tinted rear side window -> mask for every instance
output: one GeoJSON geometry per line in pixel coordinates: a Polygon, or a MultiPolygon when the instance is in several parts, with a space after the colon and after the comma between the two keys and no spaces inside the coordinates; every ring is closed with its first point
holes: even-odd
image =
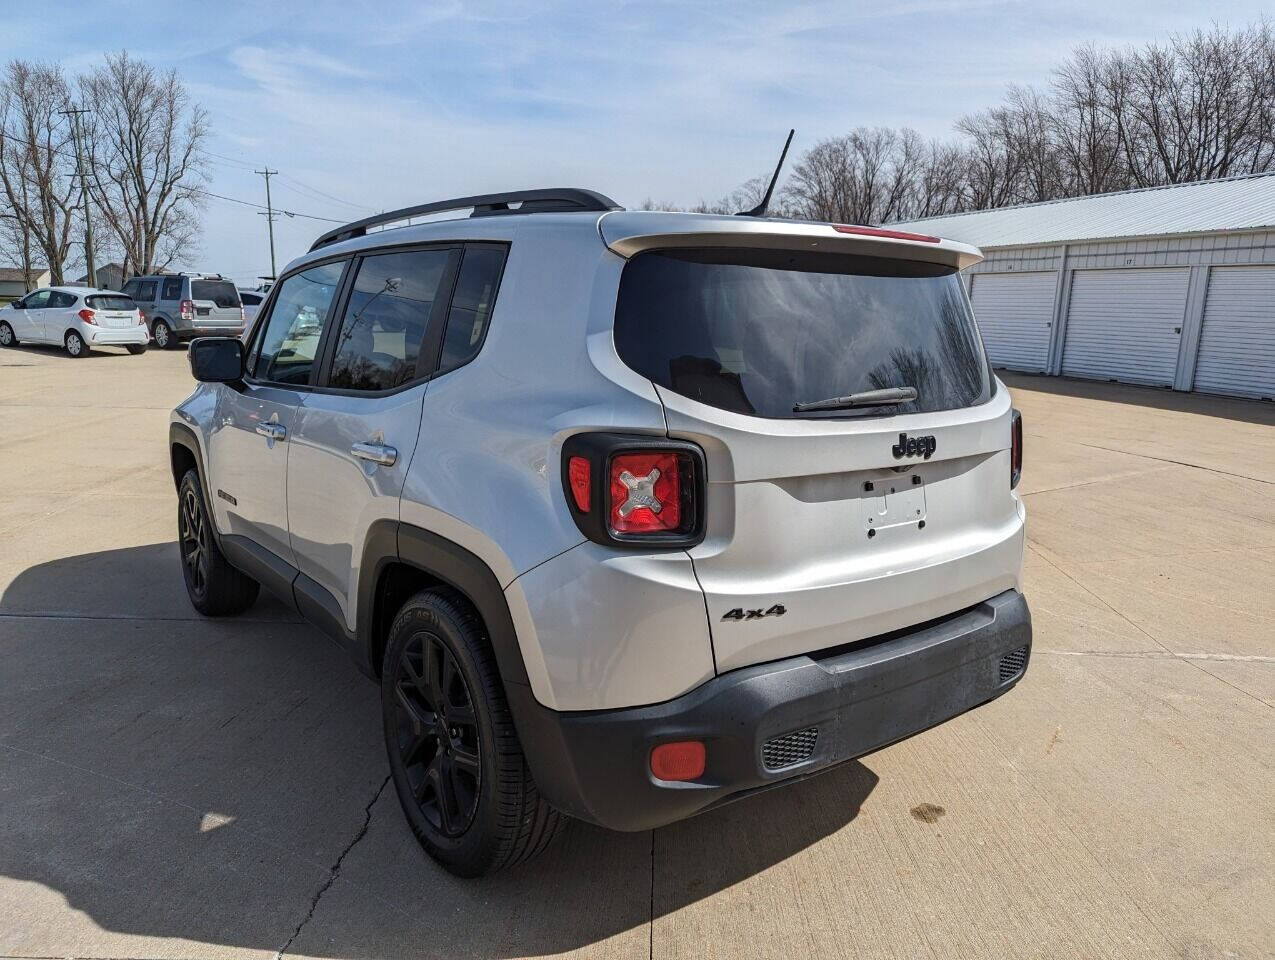
{"type": "Polygon", "coordinates": [[[182,282],[182,277],[164,279],[162,287],[162,300],[181,300],[182,282]]]}
{"type": "Polygon", "coordinates": [[[505,260],[505,249],[497,247],[470,246],[466,249],[451,305],[438,369],[443,372],[460,366],[472,359],[478,352],[485,336],[505,260]]]}
{"type": "Polygon", "coordinates": [[[974,405],[988,399],[989,380],[980,342],[956,270],[939,265],[880,258],[786,252],[700,249],[641,254],[625,267],[619,292],[614,333],[618,354],[630,367],[671,391],[725,410],[768,418],[822,418],[941,411],[974,405]],[[918,398],[904,405],[796,414],[794,404],[896,386],[915,386],[918,398]]]}
{"type": "Polygon", "coordinates": [[[86,304],[89,308],[114,311],[131,311],[137,309],[136,305],[130,297],[120,296],[93,295],[86,298],[86,304]]]}
{"type": "Polygon", "coordinates": [[[191,299],[198,301],[213,301],[217,307],[225,308],[241,306],[237,289],[230,281],[191,280],[191,299]]]}

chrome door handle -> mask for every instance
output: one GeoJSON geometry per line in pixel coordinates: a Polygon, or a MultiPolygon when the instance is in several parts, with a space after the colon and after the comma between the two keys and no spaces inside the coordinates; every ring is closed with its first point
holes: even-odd
{"type": "Polygon", "coordinates": [[[356,458],[368,461],[385,466],[391,466],[397,461],[397,450],[392,446],[380,443],[363,442],[354,444],[351,448],[351,454],[356,458]]]}
{"type": "Polygon", "coordinates": [[[281,424],[274,422],[267,423],[258,423],[255,428],[256,433],[271,440],[281,441],[286,438],[286,428],[281,424]]]}

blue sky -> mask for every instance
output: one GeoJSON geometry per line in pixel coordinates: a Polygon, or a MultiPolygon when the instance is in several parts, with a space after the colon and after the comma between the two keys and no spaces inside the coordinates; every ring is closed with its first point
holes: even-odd
{"type": "MultiPolygon", "coordinates": [[[[574,0],[536,4],[473,2],[393,3],[362,0],[256,3],[121,3],[57,0],[55,17],[38,4],[0,0],[5,55],[59,61],[73,74],[98,61],[102,51],[125,49],[163,68],[175,67],[211,116],[211,191],[264,203],[263,179],[250,171],[266,163],[283,173],[272,185],[277,206],[337,220],[449,196],[550,185],[586,185],[633,205],[648,197],[684,203],[716,198],[772,166],[788,127],[798,128],[794,151],[859,125],[911,126],[928,136],[947,136],[959,115],[996,103],[1010,83],[1044,85],[1054,64],[1078,43],[1138,44],[1216,21],[1240,26],[1261,16],[1261,2],[1218,3],[964,0],[880,0],[876,2],[625,2],[574,0]]],[[[226,272],[243,283],[270,269],[264,219],[243,206],[209,199],[200,254],[188,267],[226,272]]],[[[280,268],[328,226],[315,220],[285,218],[275,226],[280,268]]]]}

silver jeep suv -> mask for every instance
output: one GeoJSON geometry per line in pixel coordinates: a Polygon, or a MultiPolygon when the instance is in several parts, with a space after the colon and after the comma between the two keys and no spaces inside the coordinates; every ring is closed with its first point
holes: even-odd
{"type": "Polygon", "coordinates": [[[619,830],[646,830],[869,753],[1006,693],[1025,673],[1032,638],[1021,582],[1025,508],[1014,490],[1020,472],[1021,421],[989,367],[958,271],[981,258],[971,246],[878,228],[740,217],[626,211],[592,191],[557,189],[458,199],[388,213],[329,232],[280,276],[247,338],[194,340],[189,357],[199,387],[174,413],[169,436],[185,582],[195,608],[212,617],[245,611],[263,584],[331,636],[379,686],[392,781],[413,830],[428,852],[457,874],[480,875],[539,852],[570,816],[619,830]],[[470,216],[372,231],[406,219],[461,209],[470,216]]]}

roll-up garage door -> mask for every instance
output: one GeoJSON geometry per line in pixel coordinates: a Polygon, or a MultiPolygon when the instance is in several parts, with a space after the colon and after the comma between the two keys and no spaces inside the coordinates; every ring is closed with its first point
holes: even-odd
{"type": "Polygon", "coordinates": [[[978,325],[993,366],[1039,372],[1047,368],[1057,275],[1053,272],[1030,272],[1026,273],[981,273],[973,275],[972,300],[978,325]]]}
{"type": "Polygon", "coordinates": [[[1185,310],[1189,269],[1077,270],[1073,275],[1061,373],[1072,376],[1171,386],[1174,380],[1185,310]]]}
{"type": "Polygon", "coordinates": [[[1213,267],[1210,271],[1207,295],[1194,381],[1194,390],[1244,396],[1275,398],[1275,266],[1213,267]]]}

